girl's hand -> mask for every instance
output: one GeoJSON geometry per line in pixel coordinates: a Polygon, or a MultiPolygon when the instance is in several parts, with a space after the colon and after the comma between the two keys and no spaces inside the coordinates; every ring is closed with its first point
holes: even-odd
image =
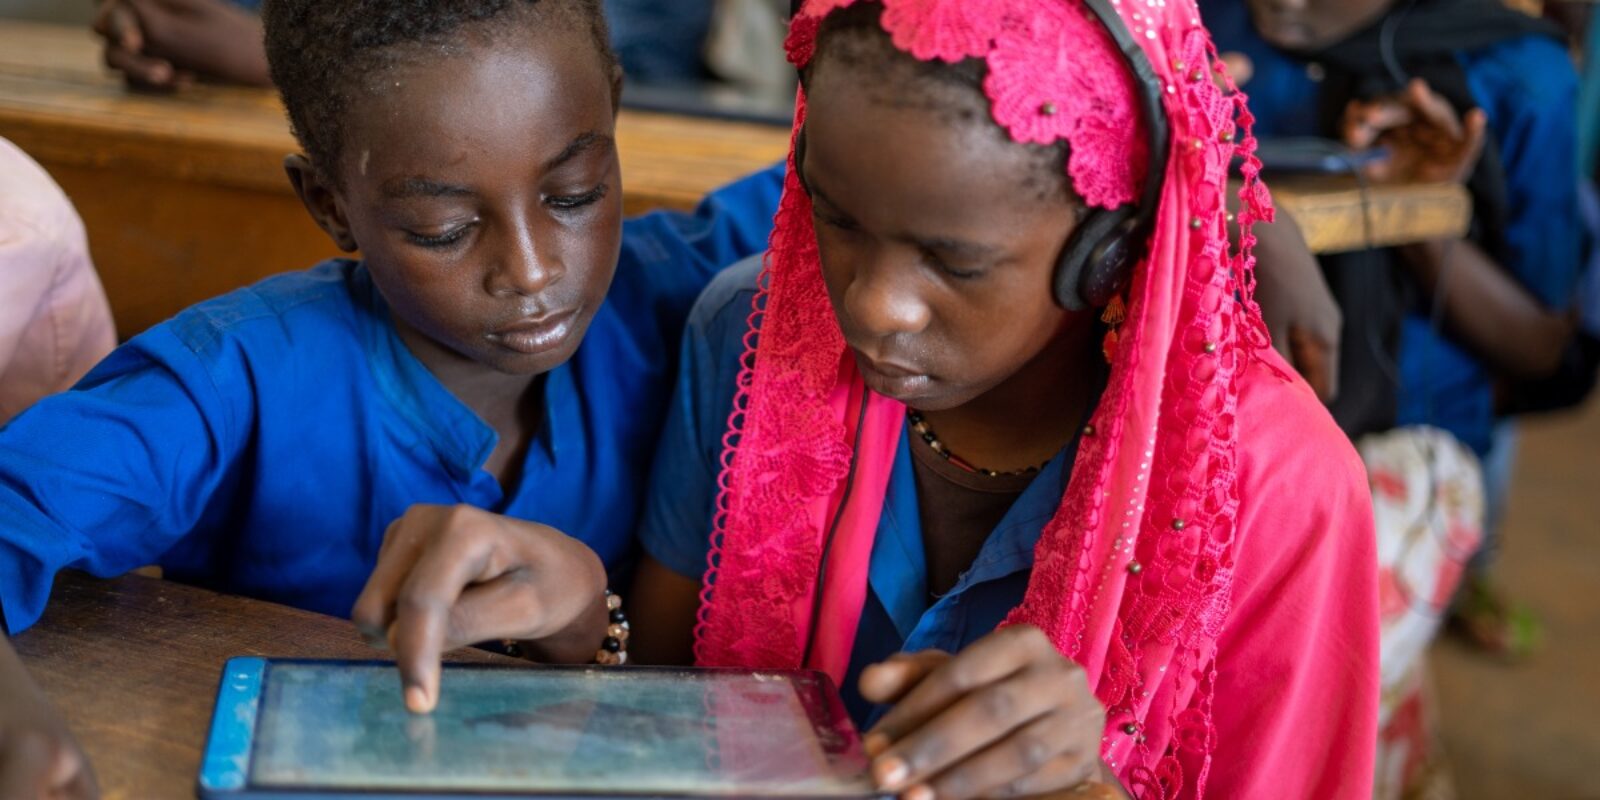
{"type": "Polygon", "coordinates": [[[1353,101],[1347,108],[1343,124],[1343,137],[1346,144],[1359,150],[1382,144],[1390,149],[1391,157],[1367,167],[1368,178],[1381,182],[1465,182],[1475,169],[1485,142],[1487,118],[1482,109],[1473,109],[1462,117],[1444,97],[1433,91],[1422,79],[1415,79],[1398,95],[1367,102],[1353,101]]]}
{"type": "Polygon", "coordinates": [[[88,800],[99,796],[96,780],[88,760],[63,721],[27,674],[6,640],[0,636],[0,797],[19,800],[88,800]]]}
{"type": "Polygon", "coordinates": [[[1014,797],[1063,793],[1067,796],[1092,797],[1111,788],[1085,785],[1100,780],[1115,784],[1102,769],[1099,754],[1106,712],[1090,691],[1082,669],[1059,654],[1041,630],[1031,626],[1014,626],[995,631],[954,656],[936,651],[897,655],[862,672],[861,692],[868,701],[896,704],[865,737],[874,777],[880,787],[909,800],[957,800],[980,797],[1014,797]]]}
{"type": "Polygon", "coordinates": [[[414,713],[429,713],[438,702],[441,653],[484,641],[513,639],[526,641],[541,657],[553,662],[586,662],[594,656],[606,635],[608,612],[605,601],[606,572],[598,556],[584,544],[548,526],[498,515],[470,506],[418,505],[388,527],[374,572],[352,610],[352,619],[371,644],[393,648],[401,674],[407,707],[414,713]]]}

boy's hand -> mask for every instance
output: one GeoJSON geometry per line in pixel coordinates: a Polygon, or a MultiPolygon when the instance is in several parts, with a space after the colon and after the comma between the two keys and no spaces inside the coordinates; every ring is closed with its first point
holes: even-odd
{"type": "Polygon", "coordinates": [[[80,800],[99,797],[98,785],[88,760],[62,720],[26,673],[7,642],[0,637],[0,797],[9,800],[80,800]]]}
{"type": "Polygon", "coordinates": [[[1343,122],[1343,140],[1352,148],[1363,149],[1382,144],[1391,150],[1391,158],[1371,164],[1366,170],[1368,177],[1379,182],[1465,182],[1475,169],[1485,142],[1487,118],[1482,109],[1472,109],[1463,118],[1446,99],[1434,91],[1422,79],[1414,79],[1400,94],[1372,101],[1352,101],[1347,108],[1343,122]]]}
{"type": "Polygon", "coordinates": [[[388,527],[375,569],[353,609],[351,617],[370,643],[392,647],[401,673],[407,707],[416,714],[430,712],[438,702],[442,652],[484,641],[510,639],[527,640],[551,661],[582,662],[592,658],[606,634],[608,611],[605,604],[606,572],[598,556],[584,544],[552,528],[487,512],[470,506],[418,505],[388,527]]]}
{"type": "Polygon", "coordinates": [[[1103,778],[1099,753],[1106,713],[1091,692],[1080,667],[1060,655],[1039,628],[1013,625],[990,634],[954,656],[936,651],[897,655],[862,672],[860,690],[868,701],[895,704],[866,737],[867,752],[874,758],[872,773],[879,786],[908,800],[959,800],[980,797],[1013,797],[1057,794],[1090,797],[1111,787],[1084,786],[1103,778]]]}
{"type": "Polygon", "coordinates": [[[224,0],[101,0],[92,28],[106,40],[105,61],[110,68],[122,72],[130,83],[152,88],[171,89],[192,83],[198,75],[233,83],[258,86],[270,86],[261,23],[258,17],[224,0]]]}

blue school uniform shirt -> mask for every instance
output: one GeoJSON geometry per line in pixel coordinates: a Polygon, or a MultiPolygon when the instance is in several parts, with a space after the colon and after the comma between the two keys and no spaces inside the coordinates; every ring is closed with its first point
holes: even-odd
{"type": "MultiPolygon", "coordinates": [[[[902,432],[871,554],[868,575],[869,588],[842,693],[852,719],[865,727],[882,712],[861,697],[857,687],[860,670],[897,652],[937,649],[954,653],[994,630],[1023,599],[1039,535],[1058,507],[1068,479],[1076,441],[1055,456],[1013,504],[952,590],[937,599],[929,598],[926,563],[909,437],[902,432]]],[[[694,307],[685,331],[677,387],[656,459],[654,477],[639,533],[644,551],[675,573],[699,581],[706,571],[724,432],[734,393],[760,263],[753,259],[719,274],[694,307]]]]}
{"type": "Polygon", "coordinates": [[[764,247],[781,187],[781,168],[775,167],[713,192],[693,215],[659,212],[626,222],[616,278],[573,358],[544,377],[544,418],[514,489],[507,493],[482,466],[497,441],[494,431],[438,382],[397,337],[386,305],[360,262],[339,260],[273,278],[192,307],[119,347],[73,390],[41,401],[0,430],[0,604],[10,631],[24,629],[40,616],[57,570],[77,567],[105,577],[157,562],[171,578],[333,615],[346,616],[370,573],[387,526],[414,503],[467,504],[552,526],[588,543],[612,569],[628,554],[675,370],[676,349],[689,308],[718,267],[764,247]]]}
{"type": "MultiPolygon", "coordinates": [[[[1504,166],[1511,215],[1506,228],[1507,256],[1502,266],[1547,307],[1562,311],[1570,306],[1583,259],[1584,236],[1579,215],[1575,104],[1578,81],[1569,57],[1558,41],[1529,35],[1458,55],[1472,95],[1486,114],[1504,166]]],[[[1474,355],[1429,323],[1427,309],[1416,309],[1403,320],[1398,360],[1400,378],[1398,424],[1431,424],[1448,430],[1481,455],[1489,450],[1494,422],[1493,377],[1474,355]]],[[[1246,3],[1239,0],[1203,0],[1199,7],[1220,51],[1240,51],[1253,62],[1254,74],[1244,88],[1257,121],[1255,132],[1262,137],[1318,135],[1320,88],[1306,65],[1267,44],[1254,30],[1246,3]]]]}

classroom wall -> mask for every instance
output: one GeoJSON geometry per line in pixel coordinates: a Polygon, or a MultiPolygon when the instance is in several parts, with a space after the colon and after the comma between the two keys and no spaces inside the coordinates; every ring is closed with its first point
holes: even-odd
{"type": "Polygon", "coordinates": [[[93,16],[95,4],[94,0],[0,0],[0,18],[7,18],[78,25],[87,25],[93,16]]]}

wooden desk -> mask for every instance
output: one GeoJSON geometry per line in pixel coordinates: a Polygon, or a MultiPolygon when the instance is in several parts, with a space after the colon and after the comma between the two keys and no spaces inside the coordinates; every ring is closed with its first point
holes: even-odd
{"type": "MultiPolygon", "coordinates": [[[[379,656],[360,639],[348,621],[134,575],[103,582],[78,573],[63,573],[58,579],[43,619],[13,641],[24,663],[70,725],[94,765],[106,800],[192,797],[222,664],[230,657],[244,655],[369,659],[379,656]]],[[[472,650],[451,653],[450,660],[513,663],[510,659],[472,650]]]]}
{"type": "MultiPolygon", "coordinates": [[[[98,43],[88,30],[0,20],[0,133],[41,162],[74,201],[88,228],[92,252],[111,301],[120,336],[130,336],[193,303],[282,271],[304,268],[337,252],[304,212],[282,172],[282,157],[297,150],[279,102],[271,91],[202,85],[171,96],[131,91],[101,67],[98,43]]],[[[689,209],[710,189],[779,160],[787,153],[789,134],[785,128],[626,111],[619,117],[617,138],[624,181],[624,207],[631,215],[659,207],[689,209]]]]}
{"type": "MultiPolygon", "coordinates": [[[[94,257],[109,295],[121,336],[129,336],[193,303],[280,271],[306,267],[336,252],[301,209],[281,171],[282,157],[296,149],[276,98],[267,91],[203,86],[171,96],[131,92],[100,67],[97,42],[86,30],[0,20],[0,132],[39,160],[66,189],[86,221],[94,257]]],[[[788,147],[788,131],[783,128],[624,111],[616,133],[624,176],[624,206],[632,214],[656,207],[689,208],[711,188],[780,159],[788,147]]],[[[1348,179],[1299,179],[1272,182],[1277,202],[1298,219],[1314,252],[1334,252],[1464,234],[1469,216],[1467,192],[1456,186],[1381,187],[1370,191],[1364,211],[1362,194],[1348,179]]]]}
{"type": "Polygon", "coordinates": [[[1394,246],[1431,240],[1462,237],[1467,233],[1472,213],[1470,194],[1458,184],[1425,184],[1372,187],[1364,191],[1352,176],[1278,177],[1266,176],[1276,204],[1296,218],[1313,253],[1332,253],[1394,246]]]}

